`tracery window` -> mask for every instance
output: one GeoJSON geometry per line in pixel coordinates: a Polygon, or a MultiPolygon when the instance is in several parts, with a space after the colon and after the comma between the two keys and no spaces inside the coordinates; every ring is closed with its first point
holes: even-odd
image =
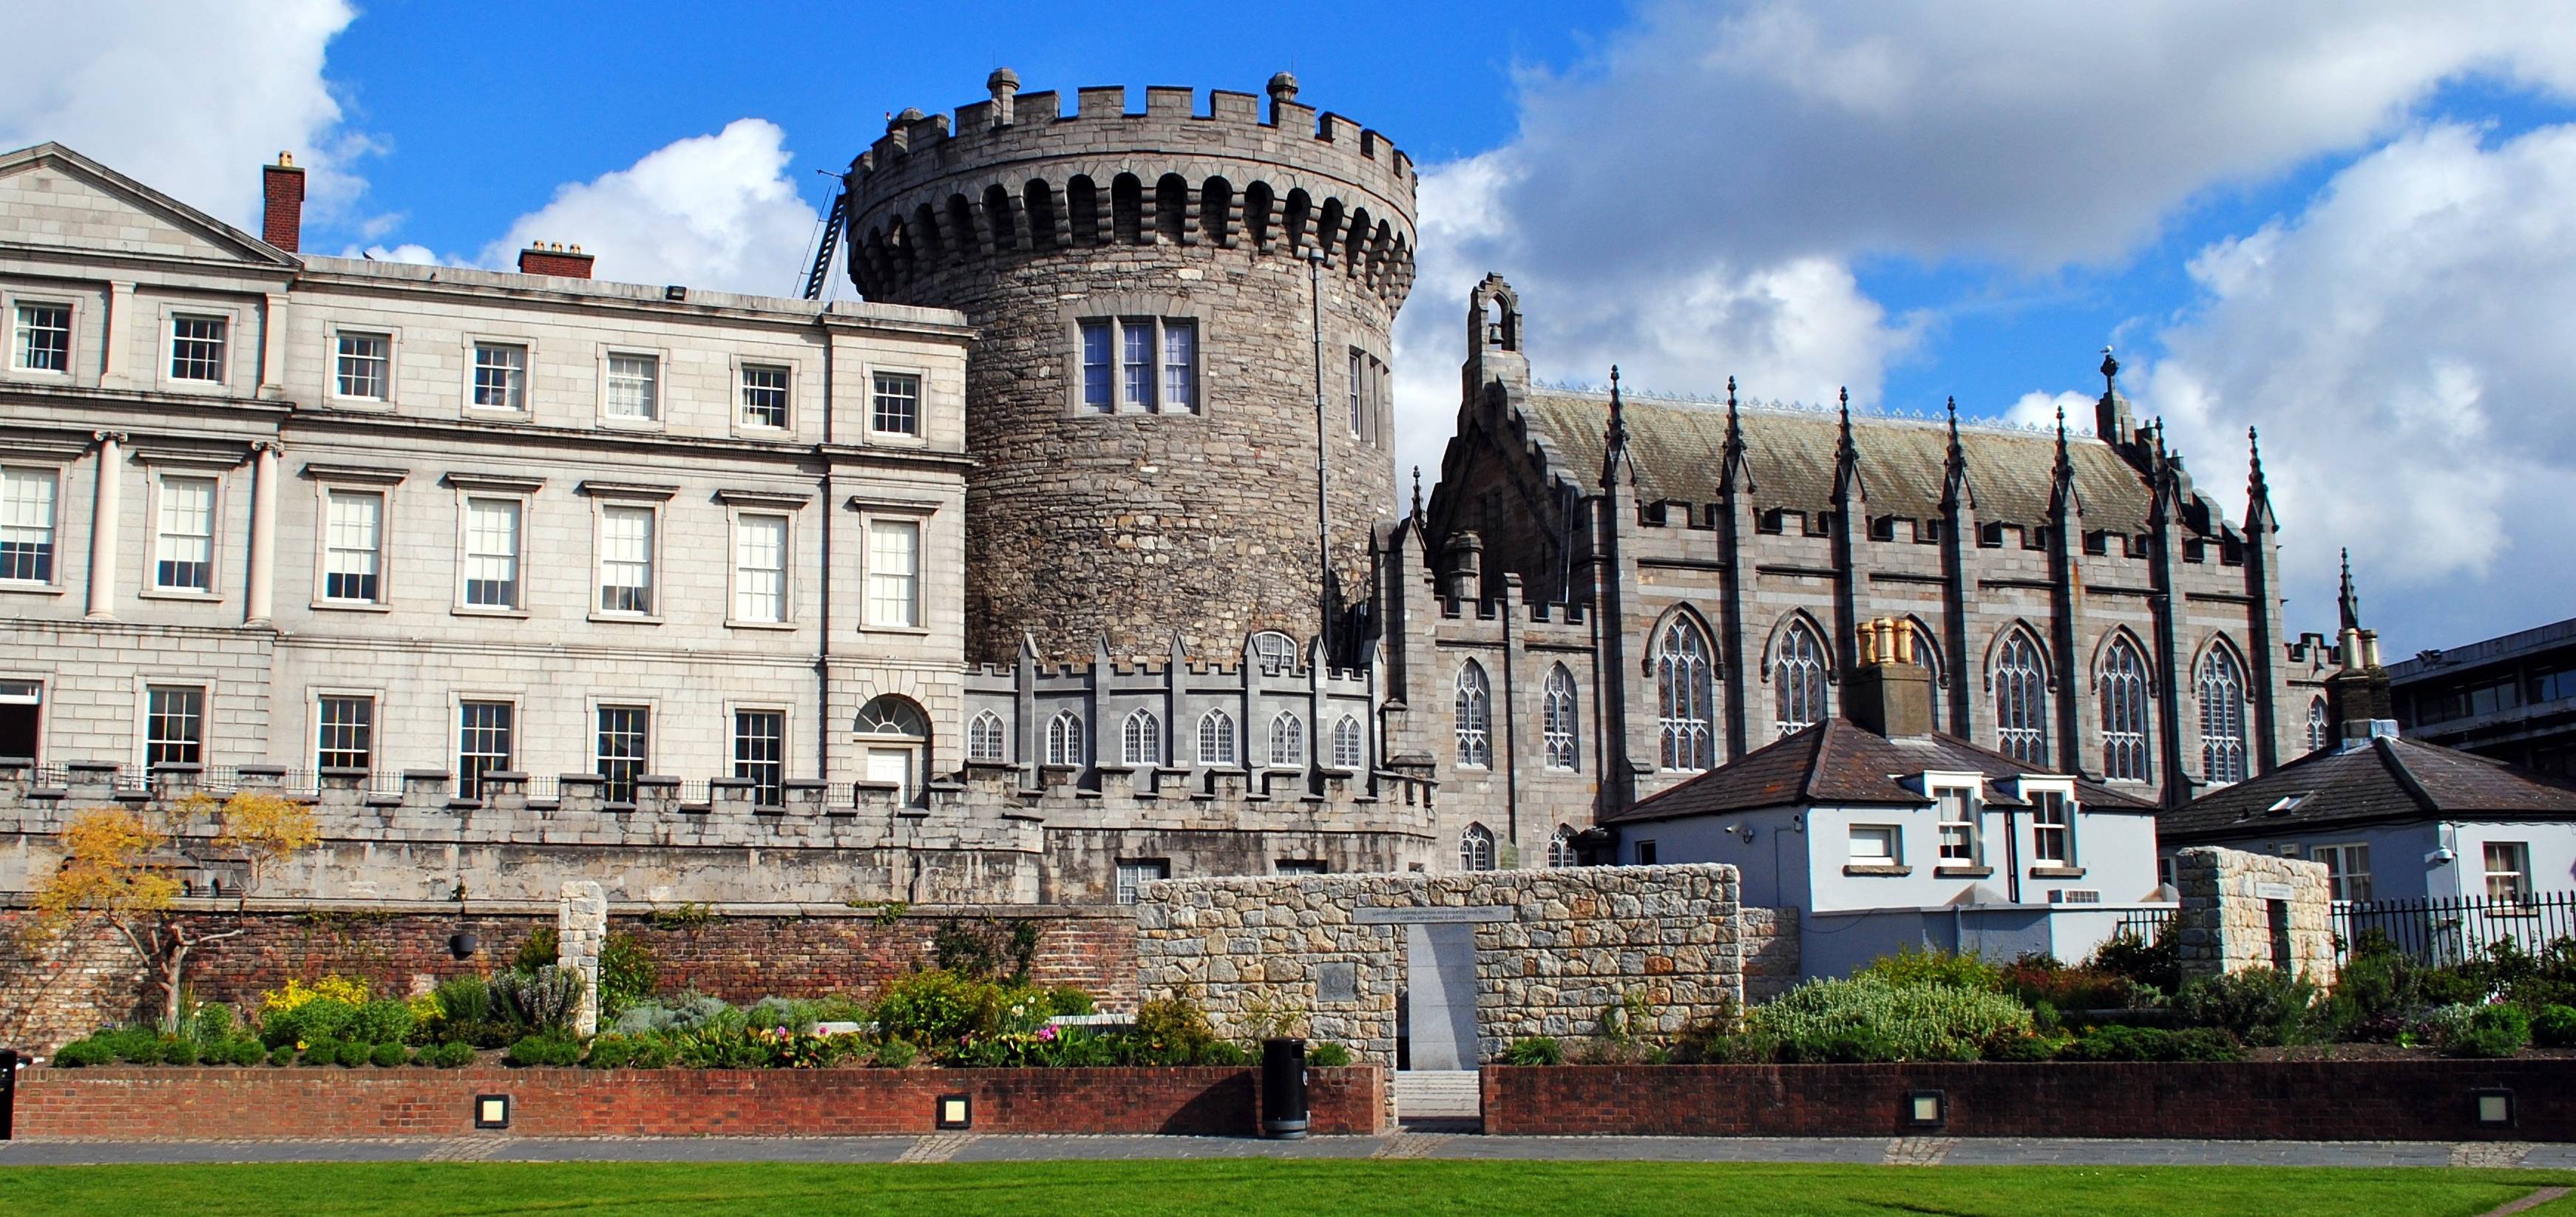
{"type": "Polygon", "coordinates": [[[1712,719],[1713,691],[1711,649],[1701,631],[1689,619],[1675,618],[1659,636],[1654,649],[1659,708],[1660,768],[1667,771],[1702,771],[1715,766],[1715,752],[1712,719]]]}
{"type": "Polygon", "coordinates": [[[2039,646],[2026,632],[2017,629],[2008,634],[1998,652],[1992,674],[1999,750],[2019,761],[2034,765],[2047,765],[2046,682],[2039,646]]]}
{"type": "Polygon", "coordinates": [[[1456,683],[1455,724],[1456,763],[1463,767],[1486,768],[1492,764],[1490,691],[1484,668],[1471,658],[1461,668],[1456,683]]]}
{"type": "Polygon", "coordinates": [[[1828,713],[1828,681],[1824,647],[1812,627],[1803,620],[1796,620],[1782,633],[1774,662],[1775,728],[1782,737],[1824,721],[1828,713]]]}
{"type": "Polygon", "coordinates": [[[2149,685],[2145,662],[2137,647],[2125,636],[2116,639],[2105,659],[2099,680],[2105,778],[2114,781],[2145,782],[2152,780],[2152,752],[2149,745],[2150,715],[2149,685]]]}
{"type": "Polygon", "coordinates": [[[2203,662],[2198,677],[2204,778],[2213,785],[2243,781],[2247,775],[2245,728],[2245,685],[2242,673],[2233,656],[2223,648],[2213,648],[2203,662]]]}

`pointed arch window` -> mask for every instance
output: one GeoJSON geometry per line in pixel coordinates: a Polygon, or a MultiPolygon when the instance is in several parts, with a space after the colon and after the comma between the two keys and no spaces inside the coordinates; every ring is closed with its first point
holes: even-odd
{"type": "Polygon", "coordinates": [[[1570,827],[1561,825],[1554,831],[1547,844],[1546,865],[1551,868],[1570,867],[1578,863],[1574,845],[1574,831],[1570,827]]]}
{"type": "Polygon", "coordinates": [[[1006,732],[1001,718],[993,711],[983,711],[970,723],[968,735],[968,757],[969,761],[998,762],[1006,759],[1006,732]]]}
{"type": "Polygon", "coordinates": [[[2107,780],[2144,783],[2152,780],[2153,765],[2149,734],[2151,707],[2146,663],[2138,648],[2125,636],[2116,639],[2105,658],[2099,681],[2101,724],[2104,746],[2104,773],[2107,780]]]}
{"type": "Polygon", "coordinates": [[[2046,681],[2040,648],[2028,633],[2017,629],[2009,633],[1999,649],[1992,674],[1999,750],[2023,763],[2041,766],[2048,764],[2046,681]]]}
{"type": "Polygon", "coordinates": [[[2241,670],[2232,655],[2224,647],[2213,647],[2201,665],[2198,678],[2204,778],[2213,785],[2240,782],[2247,776],[2245,729],[2245,685],[2241,670]]]}
{"type": "Polygon", "coordinates": [[[1082,716],[1068,708],[1059,712],[1049,721],[1046,731],[1046,765],[1078,767],[1084,764],[1084,726],[1082,716]]]}
{"type": "Polygon", "coordinates": [[[1304,728],[1303,720],[1291,712],[1281,712],[1271,721],[1269,765],[1273,767],[1301,767],[1305,759],[1304,728]]]}
{"type": "Polygon", "coordinates": [[[1714,767],[1712,651],[1705,636],[1690,619],[1676,617],[1657,638],[1654,649],[1657,683],[1660,739],[1660,768],[1666,771],[1702,771],[1714,767]]]}
{"type": "Polygon", "coordinates": [[[1467,871],[1491,871],[1496,869],[1496,843],[1492,832],[1480,824],[1471,824],[1462,835],[1460,842],[1460,869],[1467,871]]]}
{"type": "Polygon", "coordinates": [[[1775,728],[1783,737],[1824,721],[1828,714],[1828,681],[1824,646],[1814,630],[1805,620],[1796,620],[1782,633],[1774,662],[1775,728]]]}
{"type": "Polygon", "coordinates": [[[1906,626],[1913,634],[1914,655],[1918,664],[1924,668],[1929,677],[1930,719],[1936,731],[1947,730],[1947,720],[1943,713],[1947,693],[1946,672],[1930,631],[1922,623],[1909,621],[1906,626]]]}
{"type": "Polygon", "coordinates": [[[2324,698],[2315,696],[2310,703],[2307,716],[2307,734],[2308,748],[2311,752],[2323,749],[2328,744],[2328,722],[2324,698]]]}
{"type": "Polygon", "coordinates": [[[1332,760],[1335,768],[1355,771],[1362,768],[1366,761],[1365,741],[1359,722],[1354,716],[1344,714],[1335,725],[1332,735],[1332,760]]]}
{"type": "Polygon", "coordinates": [[[1122,727],[1122,762],[1131,766],[1160,765],[1163,757],[1162,740],[1162,725],[1157,715],[1141,708],[1128,715],[1122,727]]]}
{"type": "Polygon", "coordinates": [[[1200,765],[1214,767],[1225,766],[1229,767],[1237,764],[1236,725],[1231,716],[1222,709],[1212,709],[1203,716],[1198,727],[1198,756],[1200,765]]]}
{"type": "Polygon", "coordinates": [[[1490,728],[1491,716],[1490,691],[1484,668],[1471,658],[1462,665],[1456,683],[1455,724],[1456,762],[1461,767],[1486,768],[1492,764],[1490,728]]]}
{"type": "Polygon", "coordinates": [[[1552,668],[1543,686],[1542,719],[1545,767],[1552,770],[1570,771],[1578,768],[1578,723],[1574,681],[1568,669],[1561,663],[1552,668]]]}

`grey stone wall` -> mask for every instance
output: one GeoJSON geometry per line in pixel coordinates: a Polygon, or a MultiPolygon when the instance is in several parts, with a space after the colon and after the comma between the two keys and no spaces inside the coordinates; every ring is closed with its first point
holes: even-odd
{"type": "Polygon", "coordinates": [[[2338,974],[2328,871],[2324,863],[2215,847],[2182,849],[2175,857],[2174,879],[2179,892],[2179,949],[2184,980],[2278,966],[2286,953],[2287,971],[2328,987],[2338,974]]]}
{"type": "Polygon", "coordinates": [[[1739,921],[1743,966],[1744,1002],[1749,1006],[1764,1003],[1795,987],[1804,977],[1799,909],[1743,906],[1739,921]]]}
{"type": "Polygon", "coordinates": [[[601,1012],[601,955],[607,931],[608,900],[600,884],[588,880],[564,883],[558,906],[557,921],[558,967],[580,975],[583,987],[573,1018],[573,1033],[586,1037],[596,1033],[601,1012]]]}
{"type": "Polygon", "coordinates": [[[1300,1011],[1306,1033],[1391,1067],[1395,1058],[1399,994],[1408,989],[1407,927],[1422,922],[1462,922],[1474,925],[1477,1057],[1492,1061],[1516,1037],[1598,1035],[1603,1011],[1633,993],[1645,998],[1653,1022],[1639,1033],[1674,1033],[1693,1020],[1740,1008],[1744,995],[1744,930],[1736,869],[1722,864],[1494,872],[1446,875],[1405,874],[1162,881],[1146,885],[1137,910],[1140,998],[1186,997],[1203,1003],[1221,1033],[1240,1034],[1267,1012],[1300,1011]]]}

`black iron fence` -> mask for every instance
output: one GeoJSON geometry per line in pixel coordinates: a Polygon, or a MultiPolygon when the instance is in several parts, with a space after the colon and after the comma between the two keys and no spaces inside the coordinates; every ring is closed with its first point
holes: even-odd
{"type": "Polygon", "coordinates": [[[2153,942],[2176,917],[2176,909],[2132,909],[2122,913],[2117,932],[2121,936],[2134,938],[2146,942],[2153,942]]]}
{"type": "Polygon", "coordinates": [[[2377,934],[2397,950],[2431,965],[2451,964],[2484,953],[2497,942],[2510,941],[2533,953],[2561,937],[2576,936],[2576,892],[2555,892],[2506,897],[2468,897],[2335,903],[2333,912],[2339,953],[2349,954],[2368,935],[2377,934]]]}

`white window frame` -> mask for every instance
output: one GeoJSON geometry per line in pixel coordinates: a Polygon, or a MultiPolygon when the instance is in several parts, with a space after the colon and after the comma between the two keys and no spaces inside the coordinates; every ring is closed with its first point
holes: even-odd
{"type": "Polygon", "coordinates": [[[1345,713],[1336,720],[1332,731],[1331,746],[1332,768],[1353,773],[1363,771],[1367,764],[1367,737],[1356,715],[1345,713]]]}
{"type": "Polygon", "coordinates": [[[2534,895],[2530,847],[2527,841],[2491,841],[2481,842],[2480,854],[2484,884],[2482,894],[2491,902],[2529,902],[2534,895]],[[2509,878],[2514,890],[2509,894],[2498,894],[2497,883],[2498,878],[2509,878]],[[2504,861],[2510,864],[2507,869],[2498,869],[2495,854],[2499,850],[2508,851],[2504,861]]]}
{"type": "Polygon", "coordinates": [[[1274,769],[1303,769],[1311,752],[1307,743],[1308,729],[1302,715],[1293,710],[1281,710],[1272,715],[1268,736],[1269,746],[1264,767],[1274,769]]]}
{"type": "Polygon", "coordinates": [[[1208,709],[1200,718],[1197,730],[1197,760],[1200,767],[1221,768],[1239,767],[1241,754],[1239,726],[1233,715],[1222,707],[1208,709]],[[1213,752],[1208,746],[1212,737],[1209,730],[1221,720],[1220,748],[1213,752]]]}
{"type": "Polygon", "coordinates": [[[793,436],[797,430],[801,415],[799,396],[800,368],[791,359],[736,355],[728,361],[731,384],[731,428],[735,433],[757,438],[776,439],[793,436]],[[751,389],[749,378],[756,372],[783,373],[783,421],[775,425],[753,422],[749,417],[748,395],[751,389]]]}
{"type": "Polygon", "coordinates": [[[928,367],[897,364],[871,364],[866,367],[861,406],[863,433],[870,442],[909,446],[918,446],[927,443],[932,377],[928,367]],[[876,416],[877,378],[881,376],[911,377],[914,388],[914,429],[910,432],[879,429],[876,416]]]}
{"type": "Polygon", "coordinates": [[[484,798],[479,789],[473,794],[466,794],[467,770],[465,762],[463,709],[470,704],[491,704],[508,706],[510,719],[508,764],[490,772],[525,772],[524,734],[525,713],[520,694],[513,692],[487,692],[471,690],[458,690],[450,693],[446,723],[448,756],[456,790],[460,797],[484,798]]]}
{"type": "Polygon", "coordinates": [[[217,720],[217,690],[214,680],[194,677],[176,677],[165,680],[139,674],[134,679],[134,697],[133,758],[139,772],[150,774],[151,722],[151,693],[153,689],[193,690],[198,694],[197,761],[188,763],[205,764],[216,748],[213,727],[217,720]]]}
{"type": "Polygon", "coordinates": [[[1206,371],[1207,320],[1200,315],[1149,306],[1143,310],[1129,309],[1084,314],[1069,319],[1068,389],[1073,413],[1093,416],[1152,415],[1202,416],[1208,413],[1206,371]],[[1109,340],[1109,399],[1106,407],[1092,402],[1088,390],[1088,365],[1084,344],[1085,327],[1106,324],[1109,340]],[[1188,370],[1192,401],[1185,409],[1170,406],[1169,380],[1174,363],[1169,359],[1168,328],[1185,325],[1192,330],[1192,347],[1188,370]],[[1150,400],[1139,399],[1128,390],[1126,356],[1129,332],[1140,328],[1148,331],[1151,348],[1150,400]]]}
{"type": "Polygon", "coordinates": [[[2081,809],[2070,785],[2037,785],[2025,782],[2020,789],[2021,797],[2030,804],[2031,866],[2069,869],[2081,867],[2078,836],[2081,809]],[[2042,848],[2045,833],[2055,831],[2061,834],[2062,846],[2059,856],[2051,858],[2042,848]],[[2055,800],[2064,819],[2062,824],[2049,824],[2042,821],[2043,810],[2051,799],[2055,800]]]}
{"type": "Polygon", "coordinates": [[[996,711],[984,710],[969,719],[967,733],[967,760],[971,763],[1008,764],[1012,734],[1006,721],[996,711]],[[986,739],[991,740],[991,748],[984,748],[979,745],[986,739]]]}
{"type": "Polygon", "coordinates": [[[1115,862],[1114,881],[1114,899],[1118,905],[1133,905],[1138,903],[1141,887],[1147,882],[1171,878],[1171,865],[1168,859],[1120,859],[1115,862]]]}
{"type": "Polygon", "coordinates": [[[1854,866],[1904,866],[1903,832],[1901,825],[1878,823],[1848,825],[1847,864],[1854,866]],[[1883,854],[1863,854],[1861,846],[1865,839],[1884,836],[1887,851],[1883,854]]]}
{"type": "Polygon", "coordinates": [[[336,406],[367,409],[389,408],[395,404],[400,332],[396,327],[373,327],[362,325],[333,325],[326,330],[321,366],[323,399],[336,406]],[[346,356],[341,347],[350,340],[379,340],[384,343],[381,394],[372,396],[345,392],[341,361],[346,356]]]}
{"type": "Polygon", "coordinates": [[[1129,712],[1121,723],[1121,764],[1133,767],[1159,767],[1165,762],[1164,725],[1159,715],[1149,708],[1139,707],[1129,712]]]}
{"type": "Polygon", "coordinates": [[[862,510],[859,529],[860,627],[864,631],[903,634],[924,634],[928,632],[927,573],[931,566],[928,551],[931,538],[929,527],[931,514],[888,510],[862,510]],[[912,621],[908,623],[887,623],[878,618],[872,586],[875,573],[874,539],[878,522],[910,526],[914,536],[912,583],[912,621]]]}
{"type": "Polygon", "coordinates": [[[224,568],[226,495],[226,471],[217,467],[180,464],[149,470],[142,577],[136,594],[142,598],[218,602],[225,598],[226,572],[224,568]],[[207,481],[213,484],[209,521],[207,586],[203,589],[164,587],[158,582],[162,511],[167,482],[172,478],[207,481]]]}
{"type": "Polygon", "coordinates": [[[1492,831],[1479,823],[1474,823],[1462,830],[1459,840],[1460,871],[1471,873],[1492,871],[1498,869],[1500,849],[1498,841],[1492,831]]]}
{"type": "Polygon", "coordinates": [[[394,584],[394,525],[397,509],[397,488],[404,479],[402,472],[329,468],[308,464],[304,471],[314,484],[313,573],[309,606],[317,610],[352,612],[388,612],[392,606],[394,584]],[[331,597],[328,593],[332,551],[331,524],[332,496],[338,494],[376,494],[380,502],[377,532],[375,599],[364,601],[331,597]]]}
{"type": "Polygon", "coordinates": [[[381,689],[356,687],[318,686],[308,689],[305,700],[307,719],[305,732],[306,754],[317,773],[321,769],[322,737],[322,703],[327,700],[366,702],[368,707],[367,748],[368,765],[361,767],[371,774],[392,772],[384,757],[385,696],[381,689]]]}
{"type": "Polygon", "coordinates": [[[49,383],[84,383],[88,379],[81,376],[84,327],[84,301],[76,296],[57,296],[40,293],[23,293],[14,291],[0,292],[0,322],[5,322],[6,351],[0,351],[0,373],[13,378],[49,383]],[[64,368],[58,370],[33,368],[24,365],[24,331],[19,312],[21,307],[65,309],[68,313],[64,368]]]}
{"type": "MultiPolygon", "coordinates": [[[[455,554],[451,614],[473,616],[528,617],[531,597],[529,538],[532,529],[534,499],[542,479],[499,477],[476,477],[451,473],[446,480],[455,489],[453,538],[455,554]],[[514,503],[517,508],[515,571],[516,603],[507,606],[471,604],[466,597],[471,565],[471,501],[478,499],[514,503]]],[[[584,593],[595,599],[595,585],[584,593]]]]}
{"type": "Polygon", "coordinates": [[[538,342],[528,337],[487,334],[466,334],[460,344],[463,368],[460,390],[461,416],[496,421],[527,422],[534,417],[533,399],[538,353],[538,342]],[[495,406],[478,403],[476,399],[479,350],[485,347],[515,349],[521,356],[517,406],[495,406]]]}
{"type": "MultiPolygon", "coordinates": [[[[737,702],[729,701],[724,704],[724,750],[720,765],[724,776],[732,780],[741,780],[740,767],[748,763],[741,758],[741,717],[746,714],[775,714],[779,723],[778,751],[779,797],[776,801],[764,801],[755,792],[754,803],[760,806],[784,806],[784,786],[793,771],[793,751],[797,739],[795,715],[792,708],[784,703],[757,701],[737,702]]],[[[648,757],[651,742],[648,737],[648,757]]]]}
{"type": "MultiPolygon", "coordinates": [[[[34,686],[33,703],[36,709],[36,737],[33,756],[25,758],[40,763],[50,754],[50,711],[53,678],[50,674],[0,670],[0,685],[21,684],[34,686]]],[[[0,704],[25,704],[24,696],[13,693],[0,693],[0,704]]]]}
{"type": "Polygon", "coordinates": [[[165,391],[211,395],[229,395],[240,370],[246,338],[240,307],[192,302],[163,301],[159,309],[159,341],[154,352],[155,383],[165,391]],[[208,380],[173,376],[173,361],[177,342],[176,325],[182,319],[217,319],[224,323],[223,349],[218,378],[208,380]]]}
{"type": "Polygon", "coordinates": [[[2115,639],[2105,652],[2097,686],[2107,781],[2143,784],[2152,782],[2157,759],[2153,747],[2154,704],[2150,674],[2144,651],[2124,635],[2115,639]]]}
{"type": "Polygon", "coordinates": [[[1949,781],[1934,781],[1928,785],[1934,802],[1935,825],[1937,836],[1936,866],[1946,868],[1977,868],[1983,866],[1982,802],[1979,789],[1975,784],[1949,781]],[[1964,818],[1948,819],[1943,814],[1947,809],[1943,796],[1956,793],[1964,818]],[[1964,857],[1954,853],[1954,844],[1964,850],[1964,857]]]}
{"type": "Polygon", "coordinates": [[[2311,845],[2308,850],[2309,859],[2325,865],[2329,873],[2329,897],[2335,901],[2367,901],[2372,899],[2372,875],[2369,867],[2370,843],[2366,841],[2344,841],[2311,845]],[[2357,877],[2360,881],[2362,890],[2358,895],[2353,894],[2353,881],[2357,877]],[[2361,864],[2360,870],[2351,869],[2356,858],[2361,864]]]}
{"type": "Polygon", "coordinates": [[[799,583],[796,576],[798,531],[796,510],[787,507],[728,503],[727,516],[726,569],[727,573],[726,626],[737,629],[793,629],[797,623],[796,599],[799,583]],[[774,620],[741,616],[744,570],[740,559],[745,520],[751,518],[779,521],[782,526],[779,577],[780,614],[774,620]]]}
{"type": "MultiPolygon", "coordinates": [[[[612,709],[641,709],[644,713],[644,754],[637,767],[635,776],[639,778],[651,773],[656,746],[661,742],[662,736],[658,702],[654,699],[611,696],[586,698],[584,728],[586,735],[584,750],[589,762],[584,772],[591,775],[605,777],[601,770],[601,711],[612,709]]],[[[603,800],[618,801],[607,797],[607,787],[603,785],[603,800]]]]}
{"type": "Polygon", "coordinates": [[[1081,769],[1085,767],[1090,748],[1084,716],[1073,708],[1062,708],[1048,718],[1044,726],[1043,750],[1044,764],[1049,767],[1081,769]]]}
{"type": "MultiPolygon", "coordinates": [[[[663,498],[635,496],[593,490],[588,493],[593,502],[592,560],[587,598],[589,621],[660,624],[666,619],[670,572],[664,556],[667,545],[667,521],[663,498]],[[609,610],[603,603],[607,562],[607,526],[612,510],[646,512],[650,530],[647,560],[646,611],[609,610]]],[[[523,553],[526,529],[523,516],[523,553]]]]}
{"type": "Polygon", "coordinates": [[[603,426],[635,430],[661,430],[666,426],[671,410],[669,388],[671,361],[667,350],[652,347],[603,344],[599,349],[596,365],[598,391],[596,407],[598,420],[603,426]],[[650,383],[650,412],[642,416],[615,413],[612,407],[612,370],[617,359],[640,359],[652,360],[653,373],[650,383]]]}
{"type": "Polygon", "coordinates": [[[1580,721],[1579,700],[1570,668],[1560,663],[1551,666],[1542,683],[1542,710],[1543,768],[1557,772],[1575,772],[1580,770],[1580,721]]]}
{"type": "MultiPolygon", "coordinates": [[[[50,552],[46,565],[47,577],[43,579],[0,578],[0,592],[59,594],[66,586],[64,579],[65,490],[68,477],[68,467],[60,462],[8,460],[2,465],[8,472],[38,474],[50,478],[53,486],[48,529],[50,552]]],[[[115,476],[114,472],[102,470],[100,476],[115,476]]],[[[0,508],[5,508],[5,498],[0,498],[0,508]]]]}
{"type": "Polygon", "coordinates": [[[1454,763],[1461,769],[1488,770],[1493,766],[1493,702],[1490,678],[1479,661],[1471,657],[1463,659],[1453,685],[1454,763]]]}

